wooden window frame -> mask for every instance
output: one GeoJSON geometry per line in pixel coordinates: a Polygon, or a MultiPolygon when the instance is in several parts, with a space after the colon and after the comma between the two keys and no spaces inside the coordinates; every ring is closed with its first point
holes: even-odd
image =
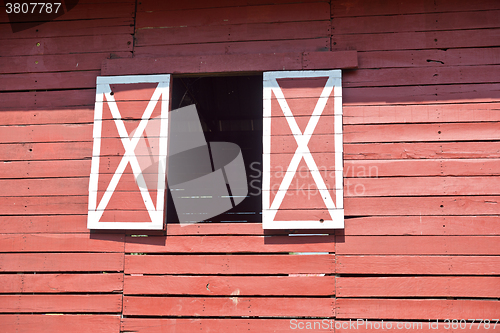
{"type": "MultiPolygon", "coordinates": [[[[357,51],[338,51],[334,52],[313,52],[258,54],[190,56],[155,58],[135,58],[107,59],[102,63],[100,80],[97,84],[96,105],[98,101],[98,95],[105,96],[101,88],[104,82],[127,83],[119,80],[132,76],[153,77],[167,76],[178,74],[187,75],[192,74],[203,75],[232,74],[258,72],[295,71],[326,70],[339,70],[358,68],[357,51]]],[[[94,178],[96,167],[98,172],[99,162],[93,159],[89,192],[89,212],[88,229],[140,230],[164,230],[164,221],[160,224],[155,221],[149,223],[117,222],[99,222],[92,216],[97,208],[97,199],[92,197],[91,190],[96,190],[92,184],[96,182],[94,178]]],[[[309,221],[281,223],[265,223],[264,229],[326,229],[343,228],[343,213],[342,216],[342,223],[320,223],[316,221],[312,226],[309,221]]],[[[96,128],[94,128],[94,140],[98,137],[96,128]]],[[[162,203],[161,208],[161,215],[164,216],[164,208],[162,203]]],[[[98,144],[94,142],[94,147],[98,144]]]]}

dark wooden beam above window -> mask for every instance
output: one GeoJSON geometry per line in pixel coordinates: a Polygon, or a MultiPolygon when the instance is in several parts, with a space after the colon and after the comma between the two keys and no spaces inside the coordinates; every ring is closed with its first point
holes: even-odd
{"type": "Polygon", "coordinates": [[[155,58],[136,58],[106,59],[101,65],[101,75],[127,75],[168,73],[175,74],[222,73],[249,72],[257,72],[283,70],[309,70],[332,69],[349,69],[358,68],[357,51],[337,51],[333,52],[314,52],[292,53],[248,54],[214,55],[192,56],[182,56],[155,58]]]}

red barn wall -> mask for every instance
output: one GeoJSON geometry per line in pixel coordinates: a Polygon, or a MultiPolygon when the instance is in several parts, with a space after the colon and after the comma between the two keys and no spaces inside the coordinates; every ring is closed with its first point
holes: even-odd
{"type": "Polygon", "coordinates": [[[194,332],[234,332],[238,331],[279,332],[292,330],[290,318],[304,322],[323,317],[338,323],[337,332],[347,332],[346,321],[362,319],[423,324],[423,331],[431,331],[427,320],[440,320],[440,332],[453,332],[445,327],[444,319],[497,318],[500,308],[500,244],[499,239],[500,175],[500,2],[491,0],[335,1],[330,2],[275,0],[162,3],[150,0],[101,2],[85,0],[59,19],[13,34],[2,6],[0,19],[0,323],[3,332],[194,332]],[[264,236],[260,223],[195,225],[191,228],[169,225],[165,236],[134,237],[121,233],[88,232],[86,225],[96,75],[100,75],[102,61],[109,58],[317,51],[358,50],[359,69],[343,71],[345,229],[325,236],[289,237],[284,235],[264,236]],[[297,252],[321,252],[305,256],[297,252]]]}

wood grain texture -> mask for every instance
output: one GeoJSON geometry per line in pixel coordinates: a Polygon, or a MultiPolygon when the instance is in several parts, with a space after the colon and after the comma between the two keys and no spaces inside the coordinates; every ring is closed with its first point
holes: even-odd
{"type": "Polygon", "coordinates": [[[446,104],[394,105],[352,106],[343,106],[343,123],[347,125],[353,124],[392,123],[410,124],[419,123],[442,123],[471,122],[499,121],[500,117],[498,110],[500,110],[500,103],[464,103],[446,104]]]}
{"type": "Polygon", "coordinates": [[[229,296],[235,295],[248,296],[316,296],[331,296],[335,294],[335,280],[330,276],[185,276],[181,275],[171,276],[166,275],[156,276],[147,275],[145,276],[125,276],[123,291],[125,295],[143,295],[147,294],[154,295],[195,295],[218,296],[222,295],[229,296]]]}
{"type": "Polygon", "coordinates": [[[165,45],[158,46],[134,47],[134,56],[141,57],[189,56],[231,54],[247,54],[266,53],[305,52],[330,51],[330,38],[315,38],[313,39],[292,40],[258,41],[234,42],[199,44],[165,45]]]}
{"type": "Polygon", "coordinates": [[[177,73],[196,73],[225,72],[232,71],[236,72],[255,71],[265,71],[274,70],[278,68],[283,69],[292,70],[303,69],[306,65],[311,69],[316,69],[332,67],[345,68],[352,68],[357,66],[357,53],[354,51],[342,51],[337,53],[325,52],[308,52],[268,53],[237,55],[226,54],[222,55],[172,56],[152,59],[148,58],[118,59],[110,59],[103,62],[102,69],[102,74],[151,74],[160,72],[177,73]],[[316,58],[323,57],[317,63],[309,64],[311,58],[316,58]]]}
{"type": "Polygon", "coordinates": [[[339,274],[383,274],[390,275],[394,274],[417,275],[498,275],[500,271],[500,257],[496,256],[452,256],[448,255],[444,256],[431,256],[423,255],[409,256],[389,255],[385,256],[373,255],[338,255],[336,269],[339,274]]]}
{"type": "Polygon", "coordinates": [[[99,314],[89,315],[56,315],[34,314],[24,314],[16,315],[0,315],[0,321],[2,324],[2,330],[7,333],[14,333],[21,332],[32,333],[39,332],[47,333],[69,331],[77,333],[90,332],[101,333],[118,332],[120,328],[120,315],[103,315],[99,314]]]}
{"type": "Polygon", "coordinates": [[[102,61],[111,57],[127,58],[132,56],[132,52],[106,52],[102,53],[85,53],[75,54],[53,55],[37,55],[18,57],[20,56],[4,57],[0,65],[0,73],[8,74],[23,73],[65,72],[66,71],[86,71],[99,70],[101,66],[102,61]]]}
{"type": "Polygon", "coordinates": [[[412,14],[388,16],[384,15],[377,15],[350,17],[337,17],[333,20],[332,24],[335,29],[335,34],[356,34],[396,32],[434,31],[474,29],[495,28],[500,27],[498,20],[499,10],[480,10],[476,11],[470,10],[462,12],[444,12],[434,13],[412,14]]]}
{"type": "Polygon", "coordinates": [[[358,87],[396,86],[405,86],[437,84],[448,84],[497,83],[498,79],[495,75],[499,72],[500,66],[490,65],[481,66],[476,65],[472,66],[454,66],[406,68],[387,68],[361,69],[354,71],[346,71],[343,76],[343,85],[345,88],[358,87]]]}
{"type": "Polygon", "coordinates": [[[338,297],[446,297],[492,298],[497,298],[500,292],[498,287],[500,283],[500,278],[496,277],[372,277],[341,277],[336,279],[338,297]]]}
{"type": "Polygon", "coordinates": [[[438,255],[442,254],[455,255],[498,255],[500,251],[500,246],[499,237],[495,236],[354,236],[344,237],[338,236],[336,244],[336,252],[338,255],[351,254],[413,255],[438,255]]]}
{"type": "Polygon", "coordinates": [[[288,22],[282,23],[261,23],[245,25],[238,24],[236,25],[206,26],[202,29],[198,26],[170,27],[167,29],[141,29],[136,32],[136,46],[171,45],[202,43],[233,42],[244,41],[256,41],[265,39],[269,41],[276,40],[304,39],[326,37],[330,35],[330,20],[327,21],[288,22]]]}
{"type": "Polygon", "coordinates": [[[481,159],[466,158],[462,159],[427,159],[373,160],[344,160],[344,177],[349,178],[357,178],[388,177],[392,176],[399,177],[403,176],[407,177],[430,176],[491,176],[500,174],[500,170],[498,170],[497,166],[500,160],[496,158],[487,158],[481,159]]]}
{"type": "Polygon", "coordinates": [[[363,216],[372,215],[376,216],[385,215],[415,215],[419,216],[424,213],[427,215],[497,215],[500,211],[498,204],[500,198],[497,196],[431,196],[429,197],[357,197],[345,198],[344,202],[345,212],[346,216],[350,215],[357,216],[363,216]]]}
{"type": "Polygon", "coordinates": [[[0,313],[117,313],[121,311],[122,307],[122,296],[118,294],[114,295],[108,295],[0,295],[0,313]]]}
{"type": "Polygon", "coordinates": [[[0,91],[12,91],[16,90],[20,91],[37,90],[72,89],[85,88],[94,88],[96,78],[100,73],[97,71],[81,71],[79,72],[45,73],[3,74],[0,78],[0,91]]]}
{"type": "Polygon", "coordinates": [[[477,300],[446,300],[424,299],[345,299],[339,298],[336,302],[336,312],[337,318],[358,318],[375,319],[379,318],[394,319],[439,319],[443,320],[449,318],[494,318],[498,313],[499,305],[497,301],[491,300],[487,301],[477,300]]]}
{"type": "Polygon", "coordinates": [[[369,197],[400,196],[423,196],[446,195],[496,195],[500,194],[500,182],[499,177],[495,176],[491,177],[461,177],[452,176],[448,177],[402,177],[374,178],[349,178],[344,180],[345,197],[358,197],[362,196],[369,197]]]}
{"type": "Polygon", "coordinates": [[[22,38],[46,37],[78,36],[108,34],[111,35],[128,33],[133,34],[133,17],[124,17],[122,18],[116,18],[93,20],[66,20],[60,21],[54,20],[38,26],[34,29],[30,29],[19,31],[13,34],[11,28],[7,25],[0,26],[0,33],[1,39],[22,38]]]}
{"type": "Polygon", "coordinates": [[[343,101],[344,105],[368,105],[397,104],[442,103],[446,104],[455,103],[463,103],[464,101],[480,103],[481,102],[498,102],[498,94],[500,90],[500,86],[498,83],[490,84],[457,84],[448,85],[432,85],[416,86],[370,87],[348,88],[343,88],[343,101]]]}
{"type": "Polygon", "coordinates": [[[491,0],[482,1],[480,7],[465,0],[460,0],[451,2],[447,1],[434,2],[430,0],[425,0],[409,3],[392,0],[388,1],[382,0],[373,1],[362,6],[355,6],[356,0],[349,0],[347,1],[332,1],[332,5],[331,12],[333,17],[352,17],[361,16],[384,15],[392,15],[405,14],[422,13],[471,11],[481,9],[485,10],[494,9],[500,9],[498,2],[491,0]]]}
{"type": "Polygon", "coordinates": [[[254,316],[277,317],[294,317],[298,316],[311,317],[333,317],[335,314],[335,298],[295,298],[291,297],[283,298],[265,298],[267,297],[256,298],[240,297],[236,295],[232,297],[211,298],[191,297],[154,297],[124,296],[123,301],[123,315],[144,315],[157,316],[161,315],[188,316],[254,316]]]}
{"type": "Polygon", "coordinates": [[[197,26],[206,26],[236,24],[248,25],[256,23],[262,23],[266,22],[271,23],[287,22],[328,20],[330,8],[327,3],[321,2],[314,3],[305,3],[249,6],[236,6],[215,8],[184,10],[186,11],[163,11],[159,10],[142,12],[138,10],[136,20],[137,22],[136,29],[155,27],[177,27],[184,26],[188,27],[197,26]]]}
{"type": "Polygon", "coordinates": [[[49,110],[25,111],[21,110],[3,111],[0,114],[0,120],[2,125],[38,125],[61,124],[89,124],[93,123],[94,112],[93,107],[89,106],[88,107],[59,109],[49,110]]]}
{"type": "Polygon", "coordinates": [[[59,90],[51,91],[14,92],[6,93],[2,93],[2,110],[31,111],[39,109],[49,110],[58,109],[67,109],[67,107],[78,106],[87,106],[93,109],[95,100],[95,88],[91,89],[71,90],[57,91],[59,90]]]}
{"type": "Polygon", "coordinates": [[[500,157],[500,145],[495,141],[489,142],[452,142],[430,143],[383,143],[347,144],[344,145],[344,159],[349,160],[354,159],[358,160],[363,159],[373,160],[404,159],[441,159],[439,158],[462,159],[497,158],[500,157]]]}
{"type": "Polygon", "coordinates": [[[118,272],[123,271],[124,263],[124,253],[2,253],[0,256],[0,271],[5,272],[118,272]]]}
{"type": "Polygon", "coordinates": [[[370,217],[362,217],[345,219],[345,229],[337,232],[348,236],[361,235],[372,236],[379,235],[434,235],[438,236],[463,235],[500,235],[497,224],[498,220],[496,216],[374,216],[370,217]]]}
{"type": "Polygon", "coordinates": [[[401,50],[391,50],[362,52],[358,52],[359,68],[414,68],[431,67],[456,66],[466,66],[483,65],[498,64],[498,59],[500,52],[498,48],[493,47],[489,48],[470,48],[448,49],[401,50]]]}
{"type": "Polygon", "coordinates": [[[15,56],[38,55],[53,55],[71,53],[82,53],[87,52],[91,53],[104,52],[119,52],[132,51],[132,39],[130,34],[115,35],[82,36],[60,37],[48,38],[14,39],[8,40],[4,43],[7,47],[0,49],[0,56],[15,56]]]}
{"type": "Polygon", "coordinates": [[[109,293],[123,290],[123,274],[113,273],[115,274],[71,274],[63,273],[61,274],[6,274],[0,275],[0,293],[71,293],[85,293],[94,292],[109,293]]]}
{"type": "Polygon", "coordinates": [[[208,236],[201,237],[195,236],[173,236],[169,237],[155,236],[150,237],[126,237],[125,252],[130,253],[142,252],[149,253],[167,253],[171,252],[186,253],[206,252],[211,253],[231,253],[246,252],[250,253],[259,252],[334,252],[334,236],[323,236],[319,237],[309,236],[208,236]]]}
{"type": "MultiPolygon", "coordinates": [[[[131,331],[139,333],[149,333],[184,332],[188,333],[197,330],[204,332],[218,332],[225,333],[240,332],[244,331],[270,333],[290,332],[291,328],[290,323],[290,319],[269,318],[263,319],[242,319],[236,318],[230,319],[226,318],[206,319],[208,318],[196,319],[190,318],[162,319],[122,318],[122,331],[131,331]]],[[[334,332],[334,329],[329,327],[330,321],[334,323],[333,319],[326,319],[329,326],[322,331],[327,332],[334,332]]]]}
{"type": "Polygon", "coordinates": [[[18,216],[2,216],[2,222],[0,225],[0,233],[4,234],[11,233],[17,234],[20,233],[88,233],[87,224],[87,215],[73,215],[67,216],[61,215],[27,216],[20,215],[18,216]]]}
{"type": "Polygon", "coordinates": [[[0,234],[0,252],[123,252],[124,240],[123,235],[115,234],[98,234],[94,235],[88,234],[0,234]]]}
{"type": "Polygon", "coordinates": [[[221,274],[225,275],[240,274],[329,274],[334,273],[335,265],[335,256],[332,254],[321,254],[299,255],[277,254],[266,255],[262,254],[254,255],[191,255],[161,255],[147,256],[141,255],[125,255],[125,274],[221,274]]]}
{"type": "Polygon", "coordinates": [[[496,28],[490,29],[481,29],[481,33],[474,29],[466,30],[439,31],[421,32],[405,32],[385,33],[363,34],[348,34],[344,35],[340,34],[336,34],[332,36],[332,51],[336,50],[355,49],[359,51],[405,50],[424,49],[440,49],[470,47],[495,47],[494,40],[498,39],[500,29],[496,28]]]}

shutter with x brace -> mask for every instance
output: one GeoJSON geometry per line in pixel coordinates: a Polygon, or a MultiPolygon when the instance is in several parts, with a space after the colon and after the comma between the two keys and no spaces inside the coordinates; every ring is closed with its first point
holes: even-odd
{"type": "Polygon", "coordinates": [[[264,73],[263,158],[263,184],[262,188],[263,208],[263,229],[321,229],[344,228],[343,202],[342,155],[342,94],[340,69],[327,71],[288,71],[264,73]]]}
{"type": "Polygon", "coordinates": [[[88,229],[163,229],[166,164],[168,143],[168,118],[170,83],[170,75],[153,75],[141,76],[132,76],[98,77],[95,107],[93,140],[93,152],[89,188],[88,229]]]}

